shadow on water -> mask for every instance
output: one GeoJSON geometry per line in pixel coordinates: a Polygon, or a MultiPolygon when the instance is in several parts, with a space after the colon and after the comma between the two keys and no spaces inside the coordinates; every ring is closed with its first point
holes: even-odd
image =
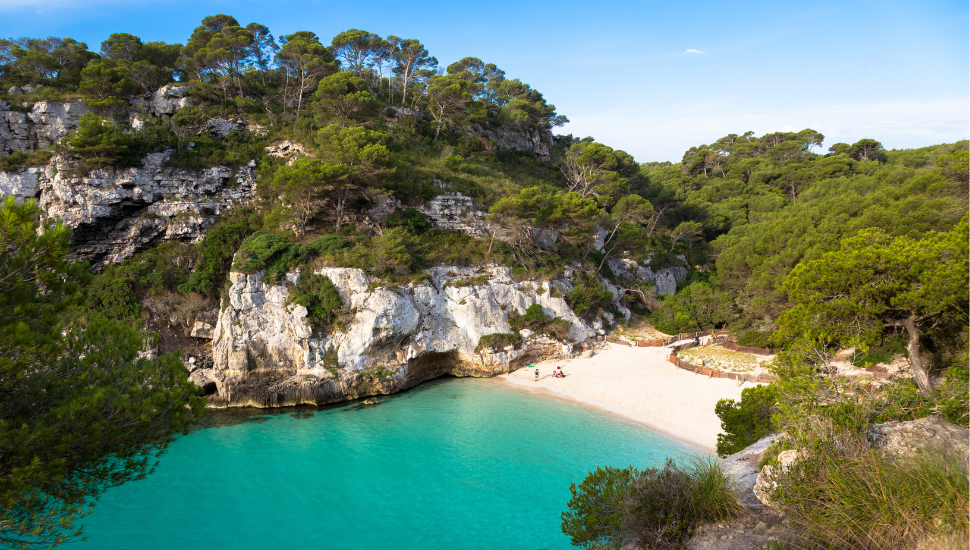
{"type": "MultiPolygon", "coordinates": [[[[363,404],[365,397],[352,401],[346,401],[317,406],[309,405],[268,409],[248,407],[242,408],[208,409],[200,422],[193,431],[197,430],[229,427],[246,423],[260,423],[281,415],[300,420],[312,418],[317,414],[324,411],[349,412],[357,412],[379,406],[381,404],[363,404]]],[[[450,375],[444,375],[398,393],[379,396],[382,404],[394,399],[410,398],[425,391],[433,390],[442,384],[446,384],[458,378],[450,375]]],[[[446,397],[450,399],[459,399],[461,394],[453,394],[446,397]]]]}

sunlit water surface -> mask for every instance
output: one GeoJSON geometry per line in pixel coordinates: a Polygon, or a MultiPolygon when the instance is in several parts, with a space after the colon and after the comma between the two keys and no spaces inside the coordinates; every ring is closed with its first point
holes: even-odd
{"type": "Polygon", "coordinates": [[[650,467],[692,451],[680,443],[627,421],[568,401],[532,394],[480,379],[440,379],[395,396],[384,397],[378,406],[354,404],[325,409],[293,409],[272,413],[261,411],[213,411],[204,428],[175,440],[150,477],[109,490],[85,520],[87,540],[66,546],[77,549],[254,549],[277,548],[373,549],[545,549],[572,548],[560,529],[560,515],[569,499],[569,483],[578,482],[597,465],[650,467]]]}

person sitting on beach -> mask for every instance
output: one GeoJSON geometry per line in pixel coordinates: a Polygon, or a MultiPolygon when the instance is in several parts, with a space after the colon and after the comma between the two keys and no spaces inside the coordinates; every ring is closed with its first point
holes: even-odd
{"type": "Polygon", "coordinates": [[[535,370],[535,381],[538,381],[539,379],[539,370],[537,367],[535,370]]]}
{"type": "Polygon", "coordinates": [[[560,378],[564,378],[564,375],[562,371],[561,366],[557,366],[556,369],[557,369],[554,373],[555,377],[560,378]]]}

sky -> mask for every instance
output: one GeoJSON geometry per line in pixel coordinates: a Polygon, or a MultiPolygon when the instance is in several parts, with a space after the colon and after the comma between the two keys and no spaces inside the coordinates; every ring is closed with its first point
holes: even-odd
{"type": "Polygon", "coordinates": [[[323,42],[348,28],[421,40],[443,66],[469,55],[497,65],[511,77],[529,83],[571,121],[556,132],[590,137],[633,155],[639,161],[679,161],[687,149],[733,133],[816,130],[826,135],[823,151],[833,144],[873,137],[889,148],[912,148],[970,138],[970,8],[965,0],[797,2],[653,1],[548,2],[440,0],[403,2],[298,0],[0,0],[0,37],[73,37],[95,50],[112,32],[128,32],[148,41],[184,42],[204,16],[227,12],[244,25],[254,21],[267,25],[276,37],[303,29],[317,33],[323,42]]]}

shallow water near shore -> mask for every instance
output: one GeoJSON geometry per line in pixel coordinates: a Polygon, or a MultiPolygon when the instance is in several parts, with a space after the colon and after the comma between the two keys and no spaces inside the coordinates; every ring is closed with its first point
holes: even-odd
{"type": "Polygon", "coordinates": [[[569,486],[598,465],[649,467],[660,465],[668,457],[677,459],[693,452],[688,446],[626,420],[564,400],[523,392],[488,380],[444,378],[394,396],[381,397],[382,404],[370,407],[355,403],[324,409],[292,409],[280,411],[212,411],[203,428],[177,439],[162,457],[157,470],[146,478],[109,490],[84,522],[87,540],[67,545],[77,549],[243,549],[301,547],[336,549],[419,549],[572,548],[560,529],[560,515],[570,497],[569,486]]]}

